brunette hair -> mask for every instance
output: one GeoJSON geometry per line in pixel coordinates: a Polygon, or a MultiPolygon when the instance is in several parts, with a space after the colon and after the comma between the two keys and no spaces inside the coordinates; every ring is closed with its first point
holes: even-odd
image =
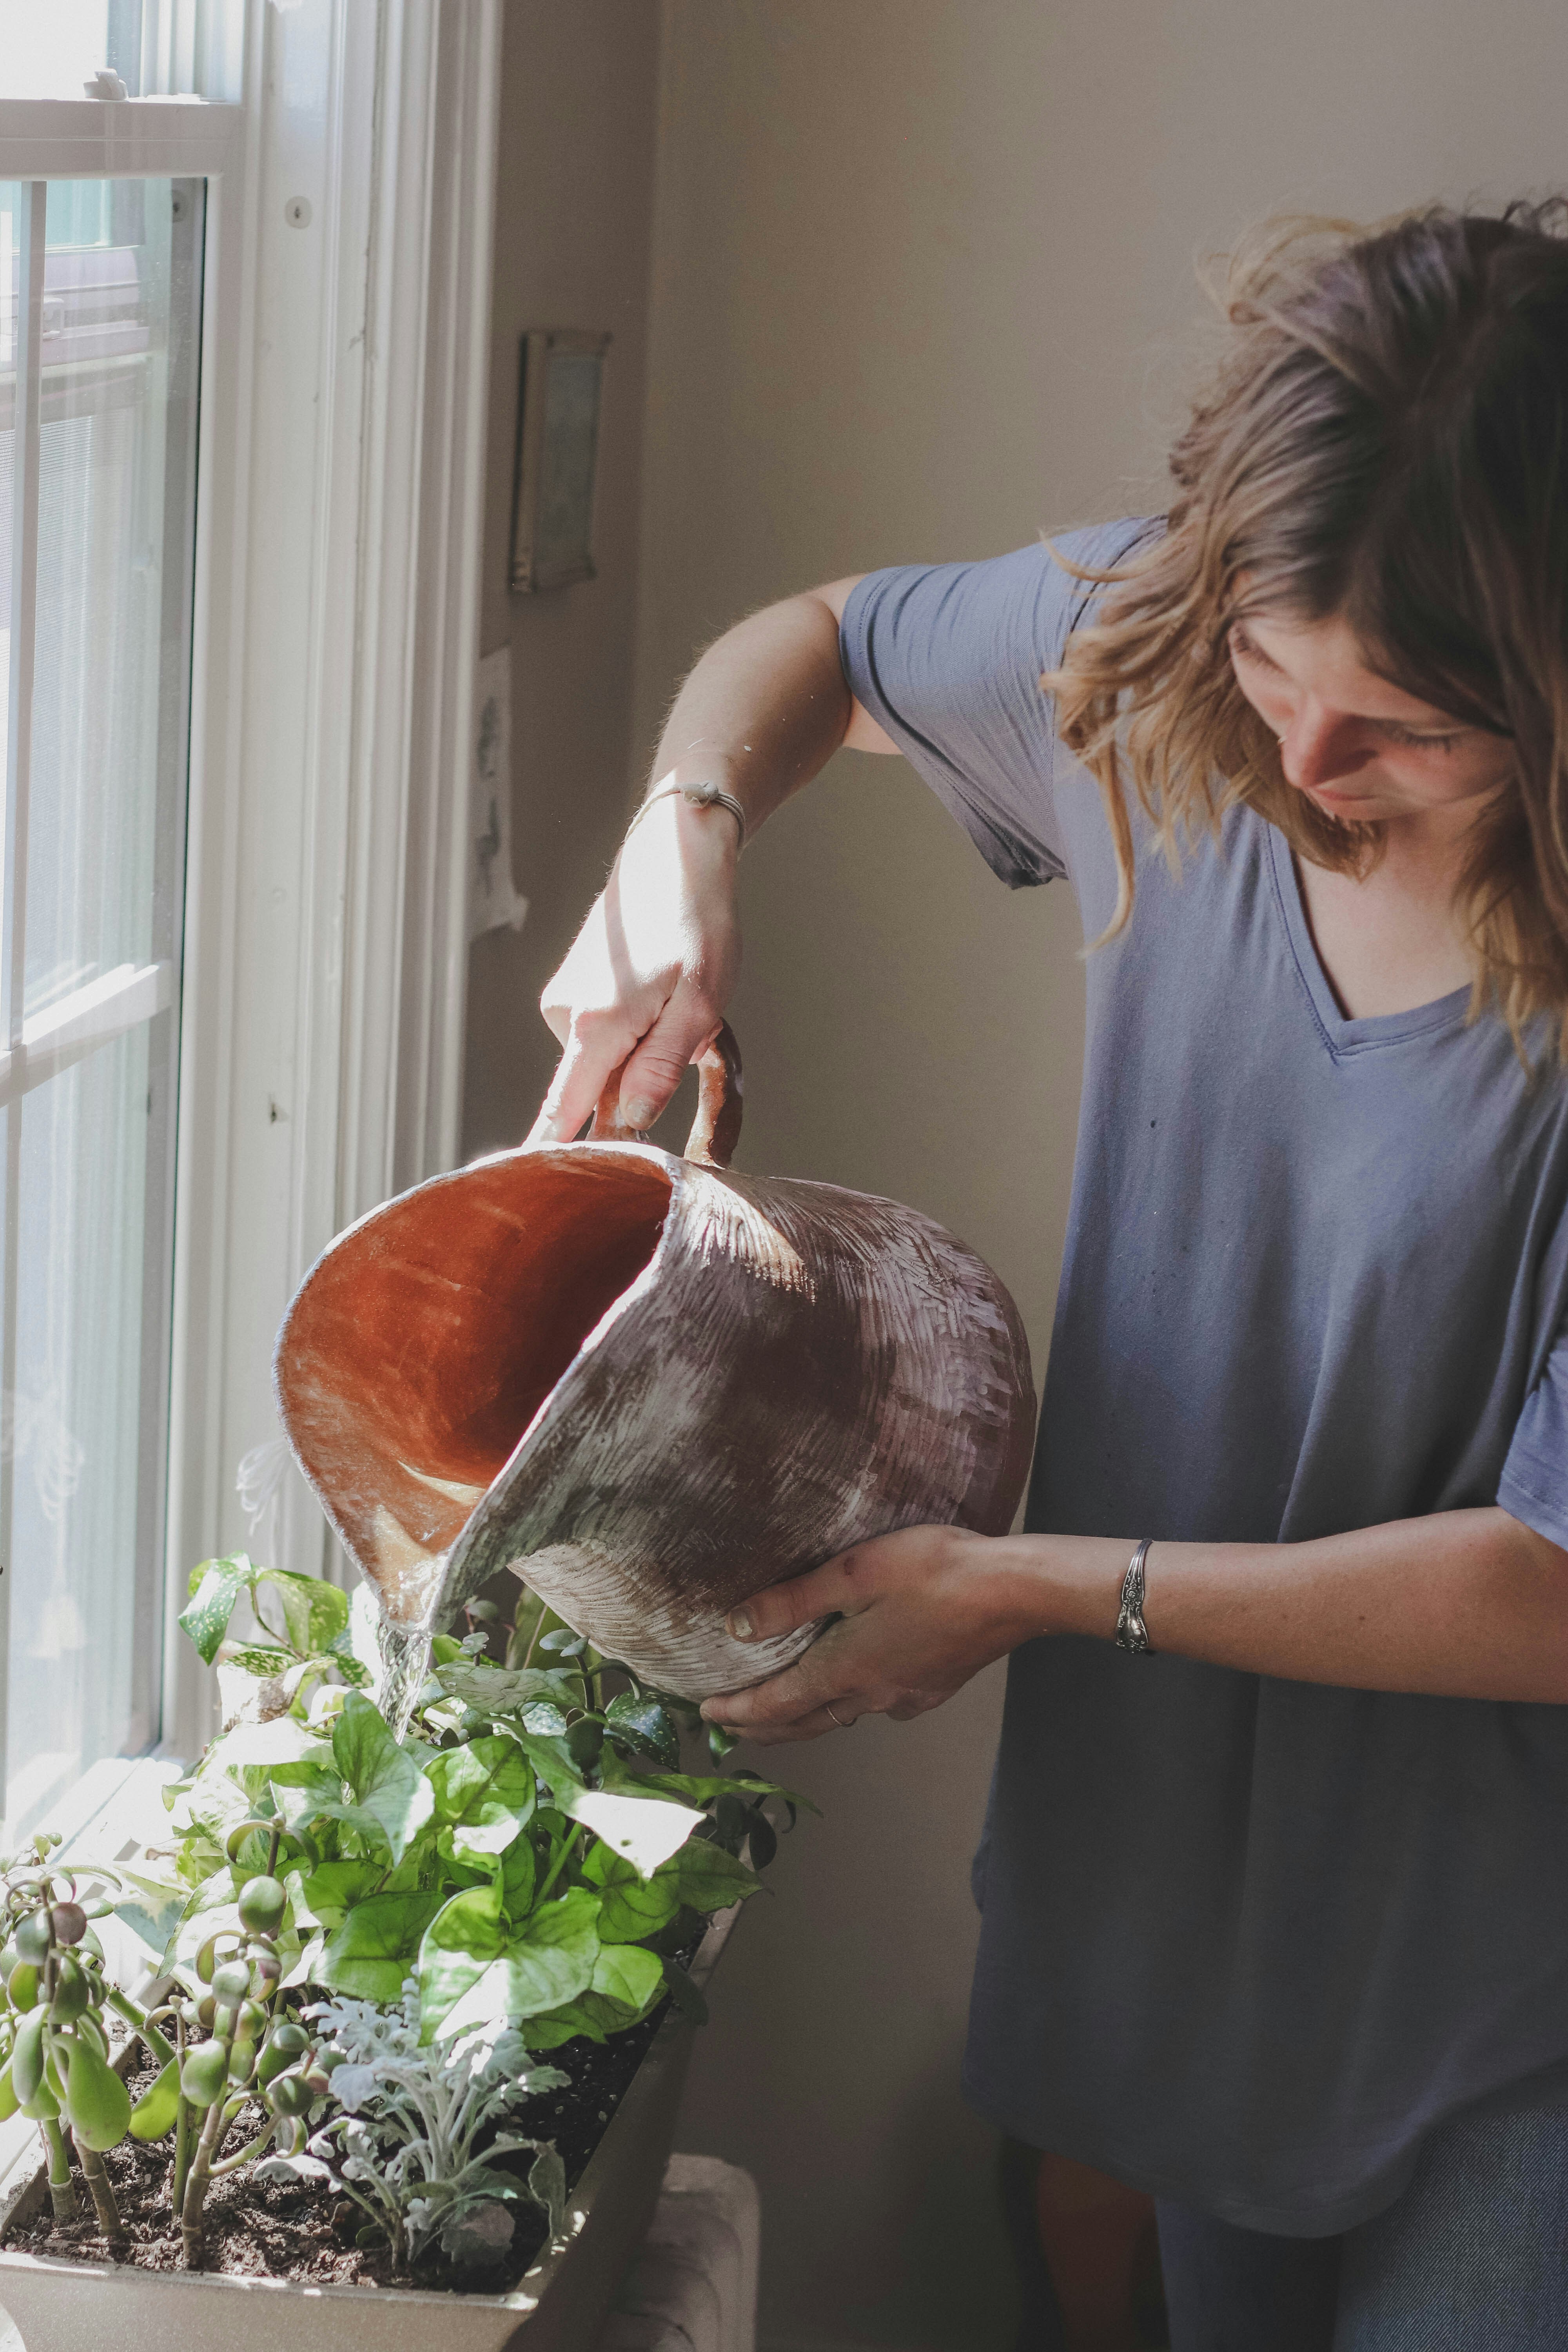
{"type": "Polygon", "coordinates": [[[1228,657],[1227,629],[1249,612],[1349,622],[1371,668],[1447,715],[1513,740],[1516,776],[1475,824],[1456,898],[1476,960],[1473,1014],[1493,1004],[1522,1049],[1525,1025],[1548,1015],[1561,1051],[1568,1047],[1568,212],[1562,198],[1489,215],[1434,206],[1372,231],[1326,220],[1276,223],[1231,260],[1223,293],[1235,337],[1216,379],[1197,404],[1170,460],[1178,492],[1161,539],[1112,571],[1082,574],[1110,586],[1045,685],[1057,695],[1058,732],[1100,782],[1115,841],[1121,888],[1108,939],[1127,921],[1134,893],[1133,830],[1123,771],[1166,856],[1238,802],[1258,809],[1309,861],[1364,873],[1381,853],[1381,827],[1335,822],[1285,782],[1275,738],[1240,692],[1228,657]]]}

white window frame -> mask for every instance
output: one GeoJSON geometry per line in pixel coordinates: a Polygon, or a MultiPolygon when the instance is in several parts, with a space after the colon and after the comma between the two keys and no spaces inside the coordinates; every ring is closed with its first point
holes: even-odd
{"type": "MultiPolygon", "coordinates": [[[[212,1678],[174,1627],[192,1564],[248,1538],[234,1481],[239,1458],[277,1432],[269,1376],[272,1338],[298,1280],[335,1232],[395,1191],[453,1162],[458,1147],[466,948],[468,787],[479,618],[501,0],[229,0],[240,68],[238,100],[0,100],[0,179],[196,175],[207,180],[185,921],[181,1028],[163,1708],[164,1749],[190,1754],[214,1728],[212,1678]]],[[[314,1501],[292,1477],[283,1489],[277,1550],[290,1565],[342,1573],[314,1501]]]]}

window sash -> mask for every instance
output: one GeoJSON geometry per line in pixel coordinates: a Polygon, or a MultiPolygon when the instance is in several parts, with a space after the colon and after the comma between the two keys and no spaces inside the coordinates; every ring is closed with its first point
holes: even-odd
{"type": "MultiPolygon", "coordinates": [[[[119,1624],[110,1723],[79,1711],[106,1666],[89,1640],[66,1722],[66,1753],[81,1738],[144,1747],[158,1738],[161,1721],[174,1193],[174,1169],[192,644],[195,437],[205,205],[202,182],[172,178],[162,298],[166,336],[149,426],[163,446],[134,530],[150,531],[159,583],[153,603],[126,614],[132,682],[139,664],[153,695],[127,745],[126,841],[140,840],[131,881],[115,893],[113,864],[95,866],[91,832],[75,832],[94,803],[79,802],[81,745],[58,744],[65,770],[39,769],[39,618],[47,575],[64,566],[53,594],[125,597],[132,577],[76,541],[74,525],[46,551],[40,516],[49,418],[110,416],[119,404],[113,375],[147,363],[140,352],[116,353],[88,310],[85,362],[72,358],[48,303],[63,299],[68,329],[99,281],[68,258],[47,282],[49,180],[20,184],[11,391],[12,528],[4,851],[0,869],[0,1109],[5,1142],[4,1215],[0,1215],[0,1555],[14,1570],[0,1578],[0,1772],[11,1759],[19,1665],[10,1620],[25,1533],[69,1506],[76,1477],[50,1501],[42,1487],[19,1517],[24,1448],[56,1442],[83,1458],[72,1424],[82,1407],[100,1490],[85,1509],[113,1509],[114,1560],[130,1585],[104,1591],[105,1561],[82,1559],[58,1601],[64,1616],[109,1599],[119,1624]],[[68,1304],[46,1347],[78,1401],[56,1433],[46,1431],[55,1392],[36,1360],[21,1363],[24,1320],[36,1349],[39,1259],[23,1234],[42,1216],[51,1234],[77,1234],[88,1185],[106,1179],[133,1200],[119,1303],[121,1363],[129,1346],[134,1387],[95,1385],[82,1292],[93,1246],[58,1273],[68,1304]],[[42,938],[100,955],[129,916],[142,950],[38,1003],[26,995],[30,892],[41,889],[42,938]],[[133,1079],[135,1110],[123,1097],[106,1135],[110,1157],[70,1161],[64,1193],[42,1192],[36,1155],[52,1131],[68,1136],[114,1101],[115,1045],[144,1033],[133,1079]],[[58,1097],[34,1141],[24,1098],[93,1057],[103,1057],[87,1095],[58,1097]],[[35,792],[46,774],[65,796],[51,806],[56,839],[34,826],[35,792]]],[[[47,1760],[34,1752],[5,1813],[35,1801],[21,1793],[47,1760]]],[[[32,1606],[55,1589],[34,1559],[32,1606]]],[[[78,1522],[66,1556],[89,1538],[78,1522]]]]}
{"type": "MultiPolygon", "coordinates": [[[[73,1024],[130,1013],[154,962],[178,963],[180,1053],[163,1697],[163,1739],[189,1755],[213,1729],[213,1680],[174,1625],[195,1562],[249,1540],[235,1486],[237,1462],[273,1432],[270,1343],[293,1287],[334,1232],[398,1186],[450,1163],[458,1147],[470,768],[473,753],[501,0],[143,0],[143,88],[199,85],[226,102],[0,100],[0,173],[8,179],[160,176],[205,180],[206,205],[185,937],[70,1013],[73,1024]],[[181,47],[193,7],[222,29],[221,73],[181,47]]],[[[287,1564],[342,1572],[312,1498],[290,1478],[277,1534],[287,1564]]],[[[23,1085],[37,1055],[72,1050],[81,1034],[27,1034],[3,1083],[23,1085]]]]}

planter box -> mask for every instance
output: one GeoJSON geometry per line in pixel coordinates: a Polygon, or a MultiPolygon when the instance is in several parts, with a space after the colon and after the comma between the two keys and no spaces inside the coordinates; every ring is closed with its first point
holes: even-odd
{"type": "MultiPolygon", "coordinates": [[[[565,2236],[547,2248],[510,2294],[495,2295],[315,2285],[265,2278],[147,2270],[0,2252],[0,2304],[16,2323],[27,2352],[100,2352],[116,2344],[196,2352],[500,2352],[515,2341],[520,2352],[589,2352],[652,2218],[671,2143],[695,2028],[674,2013],[666,2017],[569,2201],[565,2236]]],[[[42,2161],[0,2209],[0,2237],[40,2211],[47,2190],[42,2161]]],[[[705,1985],[740,1912],[738,1907],[715,1917],[692,1962],[690,1974],[705,1985]]]]}

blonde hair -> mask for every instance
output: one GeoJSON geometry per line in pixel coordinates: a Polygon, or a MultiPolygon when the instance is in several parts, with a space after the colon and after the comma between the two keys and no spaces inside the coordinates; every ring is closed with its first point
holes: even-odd
{"type": "Polygon", "coordinates": [[[1226,359],[1171,455],[1177,494],[1158,542],[1109,572],[1078,572],[1108,587],[1045,685],[1058,697],[1058,732],[1100,782],[1116,848],[1121,888],[1108,939],[1128,921],[1136,887],[1130,789],[1168,856],[1239,803],[1257,809],[1310,862],[1363,874],[1381,855],[1381,828],[1335,822],[1285,782],[1274,737],[1240,692],[1228,656],[1227,629],[1252,612],[1310,621],[1342,614],[1379,674],[1460,722],[1513,740],[1515,777],[1476,823],[1455,897],[1477,966],[1471,1016],[1492,1005],[1522,1049],[1526,1026],[1547,1015],[1561,1051],[1568,1045],[1568,204],[1559,199],[1492,216],[1434,207],[1370,232],[1328,220],[1275,224],[1230,261],[1224,304],[1234,335],[1226,359]]]}

